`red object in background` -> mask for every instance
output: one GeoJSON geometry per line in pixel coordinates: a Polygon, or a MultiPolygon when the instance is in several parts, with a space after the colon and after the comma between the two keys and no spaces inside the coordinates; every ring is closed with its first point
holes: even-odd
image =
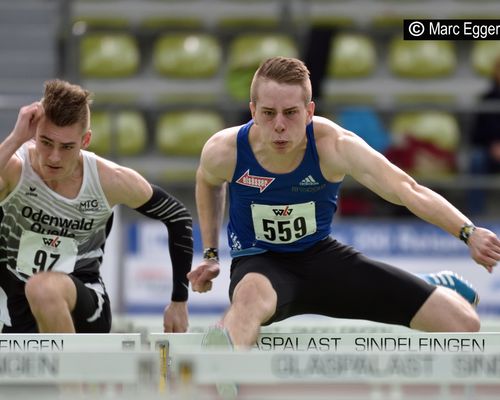
{"type": "Polygon", "coordinates": [[[394,146],[388,149],[385,154],[389,160],[410,174],[425,175],[447,174],[456,172],[456,154],[451,151],[442,149],[430,142],[421,140],[410,135],[406,135],[403,144],[398,146],[394,146]]]}

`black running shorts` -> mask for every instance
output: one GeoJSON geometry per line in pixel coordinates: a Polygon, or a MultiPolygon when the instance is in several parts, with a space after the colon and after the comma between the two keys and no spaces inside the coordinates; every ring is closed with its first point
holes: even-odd
{"type": "MultiPolygon", "coordinates": [[[[109,297],[105,291],[104,286],[100,280],[94,283],[85,283],[78,278],[70,274],[69,276],[73,281],[75,285],[77,293],[77,299],[75,308],[72,313],[75,329],[77,333],[109,333],[111,329],[111,313],[109,297]]],[[[25,283],[15,278],[12,274],[7,291],[7,302],[8,310],[11,322],[11,326],[3,325],[2,333],[37,333],[38,329],[36,321],[31,311],[24,292],[25,283]]]]}
{"type": "Polygon", "coordinates": [[[362,319],[385,323],[409,326],[413,317],[436,287],[429,284],[411,273],[384,263],[372,260],[351,247],[344,245],[329,237],[302,252],[286,253],[268,252],[256,255],[233,258],[231,269],[231,277],[229,296],[231,300],[236,286],[245,275],[252,272],[262,274],[268,278],[277,294],[277,308],[275,314],[264,325],[279,321],[292,316],[304,314],[317,314],[337,318],[362,319]]]}

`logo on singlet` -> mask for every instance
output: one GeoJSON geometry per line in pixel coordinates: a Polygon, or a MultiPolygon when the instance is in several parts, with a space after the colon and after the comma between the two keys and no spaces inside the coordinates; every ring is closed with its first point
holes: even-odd
{"type": "Polygon", "coordinates": [[[314,179],[315,178],[311,175],[308,175],[308,176],[301,180],[299,184],[301,186],[316,186],[320,184],[314,179]]]}
{"type": "Polygon", "coordinates": [[[79,211],[84,213],[87,212],[95,211],[99,211],[100,207],[99,208],[99,203],[97,199],[93,199],[91,200],[81,201],[79,205],[79,211]]]}
{"type": "Polygon", "coordinates": [[[25,194],[27,196],[38,197],[38,194],[36,192],[36,187],[29,186],[29,191],[26,191],[25,194]]]}
{"type": "Polygon", "coordinates": [[[259,189],[261,194],[275,179],[275,178],[266,177],[251,175],[250,176],[249,169],[235,182],[245,186],[257,188],[259,189]]]}

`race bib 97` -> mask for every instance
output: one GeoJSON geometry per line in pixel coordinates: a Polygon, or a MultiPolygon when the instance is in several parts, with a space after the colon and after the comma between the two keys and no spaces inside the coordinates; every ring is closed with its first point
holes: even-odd
{"type": "Polygon", "coordinates": [[[315,233],[317,228],[315,214],[315,202],[286,205],[270,205],[252,204],[251,206],[253,225],[257,241],[258,240],[270,243],[292,243],[304,237],[315,233]]]}
{"type": "Polygon", "coordinates": [[[69,273],[73,271],[75,266],[77,253],[77,245],[74,239],[61,236],[46,234],[41,234],[30,231],[23,231],[20,242],[17,260],[17,270],[25,275],[30,276],[39,272],[52,270],[69,273]]]}

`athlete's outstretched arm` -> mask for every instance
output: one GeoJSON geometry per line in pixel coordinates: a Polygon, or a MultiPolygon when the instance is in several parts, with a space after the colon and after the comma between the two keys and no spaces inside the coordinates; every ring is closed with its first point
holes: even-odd
{"type": "MultiPolygon", "coordinates": [[[[389,161],[382,155],[371,148],[359,138],[346,135],[339,145],[346,168],[346,172],[358,181],[385,199],[395,204],[402,205],[409,209],[415,215],[425,221],[435,225],[455,236],[459,237],[462,227],[466,224],[471,226],[472,221],[442,196],[430,189],[417,183],[414,179],[389,161]]],[[[472,257],[477,263],[483,266],[490,272],[500,259],[500,240],[494,233],[487,229],[478,227],[472,233],[467,243],[472,257]]]]}
{"type": "MultiPolygon", "coordinates": [[[[388,160],[381,154],[373,149],[357,135],[344,129],[327,119],[315,117],[315,130],[322,169],[329,180],[340,180],[346,175],[350,175],[359,182],[389,202],[404,206],[421,219],[437,226],[458,238],[463,226],[473,222],[442,196],[430,189],[417,183],[413,178],[388,160]]],[[[471,234],[467,243],[472,258],[490,272],[500,259],[500,239],[488,229],[477,227],[471,234]]]]}

